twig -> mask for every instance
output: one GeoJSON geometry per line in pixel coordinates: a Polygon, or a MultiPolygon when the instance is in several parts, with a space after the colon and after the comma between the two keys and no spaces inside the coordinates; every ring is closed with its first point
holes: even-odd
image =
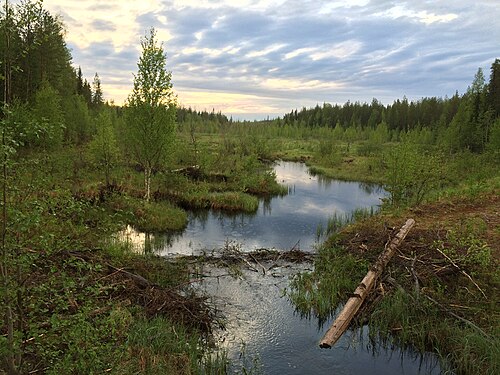
{"type": "Polygon", "coordinates": [[[250,262],[244,257],[241,257],[242,260],[246,263],[250,270],[254,271],[255,272],[259,272],[256,268],[252,266],[250,262]]]}
{"type": "Polygon", "coordinates": [[[295,244],[290,250],[290,251],[299,250],[300,250],[300,238],[295,244]]]}
{"type": "Polygon", "coordinates": [[[417,259],[417,258],[416,254],[412,261],[411,265],[410,270],[415,282],[415,290],[417,299],[419,299],[420,293],[420,287],[419,282],[415,269],[415,263],[417,259]]]}
{"type": "Polygon", "coordinates": [[[125,269],[120,269],[113,266],[107,263],[108,267],[109,267],[117,272],[120,272],[126,275],[135,281],[135,282],[144,287],[148,287],[153,285],[152,283],[143,277],[139,275],[123,270],[125,269]]]}
{"type": "Polygon", "coordinates": [[[475,329],[487,338],[491,340],[492,339],[490,335],[489,335],[485,332],[479,327],[470,321],[456,314],[455,313],[439,303],[439,302],[435,300],[431,297],[427,295],[423,294],[427,299],[435,304],[442,310],[446,312],[452,316],[470,326],[475,329]]]}
{"type": "MultiPolygon", "coordinates": [[[[407,257],[405,256],[399,251],[400,254],[396,255],[400,258],[408,261],[413,261],[413,258],[407,257]]],[[[422,264],[426,264],[427,263],[419,259],[415,260],[422,264]]]]}
{"type": "Polygon", "coordinates": [[[38,373],[38,372],[47,370],[50,367],[44,367],[46,368],[42,368],[30,371],[30,372],[27,373],[29,374],[33,374],[38,373]]]}
{"type": "Polygon", "coordinates": [[[264,266],[250,253],[247,254],[253,259],[251,260],[253,260],[262,268],[263,274],[264,275],[266,274],[266,270],[264,266]]]}
{"type": "Polygon", "coordinates": [[[438,248],[435,249],[442,255],[456,268],[472,282],[481,293],[484,297],[486,300],[487,298],[487,297],[483,290],[479,287],[479,286],[472,278],[469,274],[468,274],[462,269],[447,255],[438,248]]]}
{"type": "Polygon", "coordinates": [[[96,281],[100,281],[101,280],[112,276],[125,270],[123,269],[125,268],[121,268],[119,269],[115,269],[117,270],[107,275],[101,277],[96,280],[96,281]]]}

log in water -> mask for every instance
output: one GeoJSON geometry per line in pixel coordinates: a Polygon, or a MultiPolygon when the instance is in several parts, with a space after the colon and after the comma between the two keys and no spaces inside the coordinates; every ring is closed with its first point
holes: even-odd
{"type": "Polygon", "coordinates": [[[408,219],[396,236],[392,239],[378,259],[365,276],[354,292],[352,297],[348,300],[343,309],[324,336],[318,345],[322,348],[331,348],[338,340],[347,329],[349,325],[375,284],[376,280],[380,277],[387,264],[392,257],[398,247],[402,242],[415,223],[414,219],[408,219]]]}

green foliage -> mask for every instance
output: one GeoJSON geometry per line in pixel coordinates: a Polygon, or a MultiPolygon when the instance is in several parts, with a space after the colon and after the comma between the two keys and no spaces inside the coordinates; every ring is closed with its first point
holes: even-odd
{"type": "Polygon", "coordinates": [[[131,355],[129,361],[123,363],[120,371],[124,373],[173,374],[207,374],[222,375],[228,372],[228,360],[224,352],[213,352],[206,350],[201,337],[185,330],[182,326],[175,325],[163,318],[156,318],[151,320],[137,320],[131,328],[128,340],[128,348],[131,355]]]}
{"type": "Polygon", "coordinates": [[[324,140],[320,140],[315,155],[315,159],[320,165],[327,166],[336,166],[342,163],[342,154],[337,142],[326,139],[324,140]]]}
{"type": "Polygon", "coordinates": [[[379,155],[383,149],[382,144],[370,139],[369,141],[363,142],[358,145],[357,150],[358,155],[363,156],[372,156],[379,155]]]}
{"type": "Polygon", "coordinates": [[[500,164],[500,117],[494,121],[491,130],[489,141],[487,145],[487,150],[488,156],[493,160],[491,161],[498,165],[500,164]]]}
{"type": "Polygon", "coordinates": [[[94,77],[93,84],[93,89],[92,102],[92,108],[95,110],[100,110],[104,103],[103,94],[101,87],[101,82],[98,74],[96,72],[94,77]]]}
{"type": "Polygon", "coordinates": [[[143,168],[145,180],[145,198],[149,202],[151,189],[151,178],[154,170],[160,169],[165,163],[168,152],[174,136],[175,124],[176,99],[172,90],[171,73],[166,71],[166,58],[162,45],[157,45],[155,30],[151,29],[149,35],[141,41],[142,53],[138,63],[138,73],[134,78],[134,89],[128,99],[126,115],[127,115],[127,137],[128,145],[136,162],[143,168]]]}
{"type": "Polygon", "coordinates": [[[493,337],[486,337],[475,329],[462,326],[450,320],[442,311],[425,299],[418,299],[399,288],[395,293],[384,297],[371,315],[369,324],[371,337],[378,337],[390,344],[408,346],[422,352],[433,350],[437,351],[441,356],[443,367],[448,369],[451,365],[458,374],[485,374],[492,375],[497,373],[500,369],[500,343],[497,335],[493,337]]]}
{"type": "Polygon", "coordinates": [[[487,100],[487,88],[482,69],[478,69],[473,82],[464,96],[461,102],[457,113],[454,117],[449,127],[448,132],[447,141],[452,151],[457,151],[466,149],[474,152],[482,152],[489,137],[490,125],[493,119],[493,113],[489,110],[487,100]]]}
{"type": "Polygon", "coordinates": [[[216,192],[196,191],[183,195],[180,201],[183,205],[192,209],[210,209],[232,211],[255,212],[258,208],[258,199],[254,196],[241,192],[216,192]]]}
{"type": "Polygon", "coordinates": [[[373,207],[369,208],[358,208],[351,212],[340,214],[336,212],[328,218],[327,222],[324,228],[322,224],[317,227],[316,234],[316,239],[318,243],[321,239],[325,239],[334,235],[340,231],[345,226],[356,221],[360,221],[374,215],[375,211],[373,207]]]}
{"type": "Polygon", "coordinates": [[[104,171],[106,185],[110,185],[110,175],[112,170],[118,162],[119,158],[119,149],[116,141],[110,113],[106,110],[102,110],[98,116],[97,121],[97,132],[89,147],[91,155],[97,168],[104,171]]]}
{"type": "Polygon", "coordinates": [[[82,144],[90,139],[95,130],[95,127],[90,116],[87,105],[82,95],[72,95],[71,96],[63,98],[62,105],[64,116],[65,125],[64,138],[66,142],[76,144],[82,144]]]}
{"type": "Polygon", "coordinates": [[[322,319],[327,319],[334,311],[340,303],[347,299],[349,294],[354,290],[357,284],[367,272],[367,265],[366,261],[359,259],[339,248],[324,247],[319,250],[319,254],[315,261],[315,268],[313,272],[304,272],[296,275],[292,280],[290,284],[290,290],[288,294],[291,300],[301,313],[308,316],[312,313],[322,319]]]}
{"type": "Polygon", "coordinates": [[[31,145],[47,149],[53,149],[61,147],[63,142],[64,126],[64,118],[61,106],[61,100],[58,93],[47,81],[43,81],[40,88],[36,93],[33,108],[33,117],[39,124],[43,124],[37,138],[30,139],[30,143],[31,145]]]}
{"type": "Polygon", "coordinates": [[[185,211],[167,201],[151,202],[144,203],[140,199],[123,196],[113,196],[106,204],[112,211],[118,213],[125,222],[144,232],[153,233],[184,229],[187,223],[187,215],[185,211]]]}
{"type": "Polygon", "coordinates": [[[480,218],[467,218],[462,221],[461,225],[453,229],[448,230],[446,236],[446,240],[438,241],[435,245],[452,259],[457,264],[468,269],[479,271],[491,265],[492,259],[492,249],[481,239],[481,235],[487,230],[487,224],[480,218]]]}
{"type": "Polygon", "coordinates": [[[443,182],[443,176],[441,155],[424,151],[417,145],[408,142],[404,142],[394,146],[388,151],[384,157],[386,168],[386,181],[385,188],[390,194],[391,203],[398,206],[412,204],[419,204],[434,189],[438,188],[443,182]]]}

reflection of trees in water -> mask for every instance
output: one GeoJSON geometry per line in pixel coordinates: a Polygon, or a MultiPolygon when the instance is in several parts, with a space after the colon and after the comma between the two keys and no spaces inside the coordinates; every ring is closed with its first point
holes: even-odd
{"type": "Polygon", "coordinates": [[[167,248],[173,247],[174,242],[183,235],[183,231],[173,232],[163,233],[159,234],[145,233],[144,248],[144,254],[157,254],[163,252],[167,248]]]}
{"type": "Polygon", "coordinates": [[[206,225],[208,221],[211,214],[212,213],[208,210],[198,210],[196,211],[192,211],[190,212],[189,221],[193,221],[194,220],[200,223],[201,226],[204,231],[206,229],[206,225]]]}
{"type": "Polygon", "coordinates": [[[317,175],[317,177],[318,185],[324,189],[329,189],[332,185],[334,183],[338,183],[338,180],[333,179],[322,175],[317,175]]]}
{"type": "Polygon", "coordinates": [[[369,195],[375,194],[379,194],[384,192],[383,186],[373,183],[359,182],[359,186],[363,191],[364,192],[369,195]]]}
{"type": "Polygon", "coordinates": [[[268,197],[262,200],[262,211],[264,216],[273,214],[272,213],[272,203],[271,205],[272,199],[268,197]]]}
{"type": "MultiPolygon", "coordinates": [[[[361,182],[349,182],[356,185],[365,193],[368,195],[379,194],[384,193],[384,188],[380,185],[375,183],[361,182]]],[[[334,179],[320,175],[317,175],[318,185],[325,189],[330,189],[333,184],[338,184],[342,182],[342,181],[334,179]]],[[[343,183],[349,183],[348,181],[343,183]]]]}

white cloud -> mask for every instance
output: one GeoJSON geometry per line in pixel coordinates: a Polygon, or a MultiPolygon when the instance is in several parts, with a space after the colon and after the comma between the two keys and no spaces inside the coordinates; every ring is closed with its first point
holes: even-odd
{"type": "Polygon", "coordinates": [[[454,13],[438,14],[430,12],[426,10],[420,11],[416,11],[400,5],[397,5],[383,12],[378,13],[379,16],[386,16],[395,19],[402,17],[406,17],[411,19],[415,19],[427,25],[435,23],[445,23],[450,22],[458,18],[458,15],[454,13]]]}
{"type": "Polygon", "coordinates": [[[315,80],[291,79],[269,78],[262,81],[261,85],[266,88],[272,89],[285,90],[312,90],[335,89],[343,87],[343,83],[315,80]]]}
{"type": "MultiPolygon", "coordinates": [[[[68,27],[67,40],[73,44],[81,48],[87,48],[93,43],[104,39],[111,40],[115,48],[119,50],[137,45],[139,37],[145,33],[136,22],[136,18],[142,14],[156,11],[162,8],[162,0],[122,1],[107,0],[89,1],[45,0],[43,4],[48,9],[56,13],[70,16],[65,18],[65,22],[68,27]],[[92,26],[92,22],[97,18],[105,21],[114,26],[115,32],[105,32],[101,30],[97,30],[92,26]]],[[[167,29],[158,30],[158,38],[165,41],[171,39],[171,34],[167,29]]]]}
{"type": "Polygon", "coordinates": [[[361,42],[354,40],[350,40],[331,46],[332,47],[327,47],[321,50],[317,50],[310,55],[313,61],[331,58],[342,59],[346,59],[360,50],[362,46],[361,42]]]}
{"type": "Polygon", "coordinates": [[[292,59],[298,56],[311,53],[312,52],[317,50],[317,48],[309,47],[305,47],[307,48],[300,48],[286,54],[285,53],[284,59],[292,59]]]}
{"type": "Polygon", "coordinates": [[[252,51],[246,54],[246,58],[247,57],[251,58],[264,56],[269,54],[270,53],[275,52],[285,47],[287,45],[285,44],[275,44],[266,48],[259,50],[252,51]]]}
{"type": "Polygon", "coordinates": [[[68,45],[73,49],[74,65],[81,65],[84,73],[90,80],[95,72],[99,72],[106,98],[122,103],[132,88],[132,78],[140,52],[140,39],[148,27],[155,26],[159,40],[163,41],[168,57],[168,69],[172,71],[174,85],[184,105],[195,105],[204,110],[214,108],[232,113],[283,113],[296,108],[326,101],[343,103],[349,100],[369,101],[375,96],[381,100],[392,100],[399,97],[443,96],[465,91],[479,65],[488,72],[488,63],[499,57],[496,35],[500,35],[500,10],[497,0],[471,0],[411,2],[407,0],[398,1],[338,0],[239,0],[43,0],[44,7],[54,14],[61,14],[67,27],[68,45]],[[454,66],[445,70],[448,63],[454,66]]]}

